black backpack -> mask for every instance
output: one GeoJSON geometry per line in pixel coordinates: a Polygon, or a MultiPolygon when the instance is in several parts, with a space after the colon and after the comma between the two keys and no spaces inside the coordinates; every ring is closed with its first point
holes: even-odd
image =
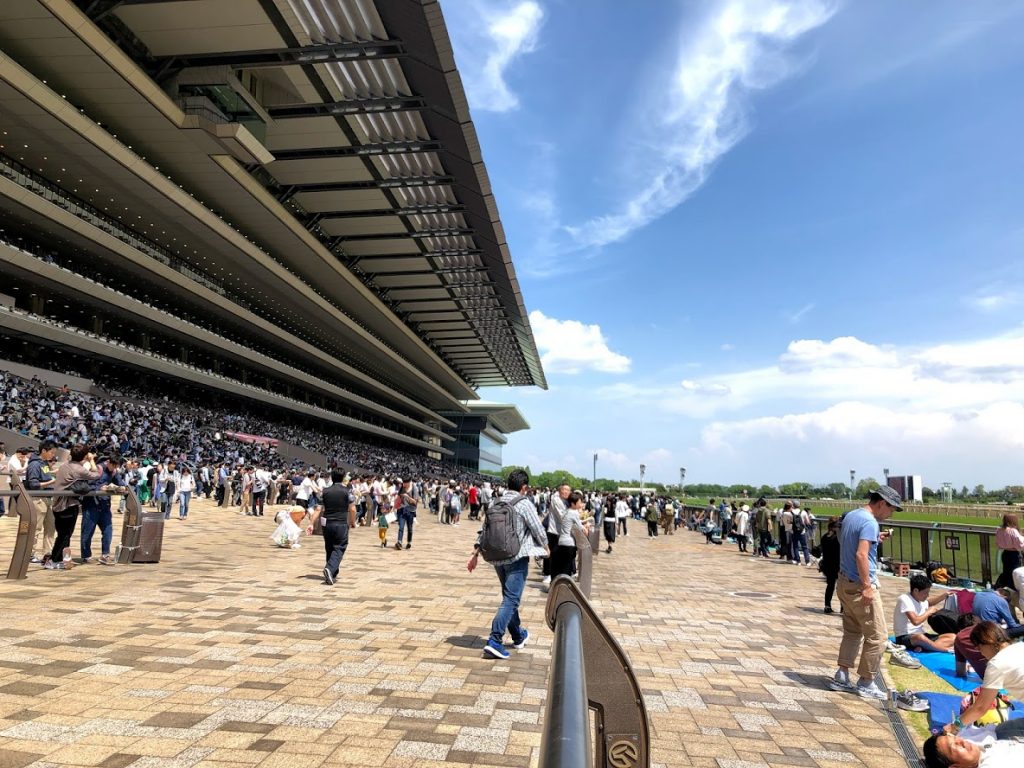
{"type": "Polygon", "coordinates": [[[805,528],[802,510],[798,509],[793,510],[792,525],[792,533],[796,535],[804,534],[805,528]]]}
{"type": "Polygon", "coordinates": [[[521,547],[521,541],[515,526],[515,505],[525,498],[522,494],[509,499],[501,499],[491,505],[485,513],[479,546],[480,553],[486,562],[497,562],[515,559],[518,555],[521,547]]]}

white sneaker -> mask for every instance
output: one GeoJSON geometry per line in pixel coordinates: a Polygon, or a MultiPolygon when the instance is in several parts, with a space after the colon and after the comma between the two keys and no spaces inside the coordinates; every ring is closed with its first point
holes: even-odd
{"type": "Polygon", "coordinates": [[[849,673],[840,669],[836,671],[835,675],[830,679],[828,684],[831,689],[835,691],[848,693],[856,691],[856,686],[849,680],[849,673]]]}
{"type": "Polygon", "coordinates": [[[911,669],[918,669],[922,667],[922,663],[917,659],[904,650],[899,650],[891,652],[890,662],[896,665],[911,669]]]}
{"type": "Polygon", "coordinates": [[[893,653],[905,651],[904,647],[895,643],[888,639],[884,650],[887,653],[893,653]]]}
{"type": "Polygon", "coordinates": [[[551,584],[551,580],[552,580],[550,575],[543,577],[542,584],[546,586],[551,584]]]}
{"type": "Polygon", "coordinates": [[[873,681],[866,685],[858,683],[856,687],[856,692],[861,698],[879,700],[885,700],[887,696],[886,692],[879,688],[875,682],[873,681]]]}

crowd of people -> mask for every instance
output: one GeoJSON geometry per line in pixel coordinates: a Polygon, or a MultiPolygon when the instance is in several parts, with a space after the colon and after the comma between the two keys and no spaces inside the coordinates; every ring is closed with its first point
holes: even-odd
{"type": "Polygon", "coordinates": [[[195,468],[201,464],[261,465],[275,472],[286,468],[286,460],[276,452],[276,441],[284,441],[326,457],[326,466],[314,468],[324,472],[335,466],[378,475],[408,475],[456,478],[462,481],[483,481],[489,479],[469,472],[450,462],[438,461],[419,453],[363,442],[326,424],[316,428],[227,409],[210,408],[210,404],[150,395],[119,382],[106,385],[116,396],[103,397],[51,386],[38,378],[26,379],[7,372],[0,372],[0,426],[38,440],[52,440],[65,448],[74,443],[90,444],[98,454],[175,462],[195,468]],[[262,438],[243,443],[228,436],[241,433],[262,438]]]}
{"type": "MultiPolygon", "coordinates": [[[[416,517],[425,511],[443,525],[460,526],[464,516],[480,529],[467,568],[474,572],[482,558],[494,567],[502,597],[483,652],[503,660],[530,638],[518,615],[531,560],[537,560],[544,589],[557,577],[576,573],[577,537],[597,526],[604,532],[604,552],[612,553],[618,536],[629,536],[629,523],[651,538],[687,530],[701,534],[708,545],[732,542],[739,554],[817,568],[825,579],[823,612],[831,614],[837,596],[843,625],[836,670],[828,682],[831,689],[875,701],[888,697],[876,682],[885,653],[893,664],[917,669],[921,653],[951,653],[961,677],[971,669],[984,680],[953,723],[922,746],[928,768],[1002,768],[1024,764],[1024,729],[1008,722],[996,728],[978,726],[1005,695],[1024,700],[1024,626],[1017,622],[1016,607],[1024,592],[1024,537],[1013,514],[1005,516],[997,538],[1004,568],[994,590],[935,590],[928,576],[915,573],[892,611],[893,642],[879,586],[879,546],[892,533],[880,525],[902,507],[900,497],[889,487],[876,488],[864,506],[825,521],[819,537],[819,521],[796,500],[773,509],[764,498],[749,503],[710,499],[705,508],[686,507],[669,496],[648,492],[602,493],[573,490],[567,483],[553,489],[532,489],[525,471],[515,469],[503,483],[452,472],[453,467],[385,448],[309,432],[309,428],[224,412],[214,414],[196,405],[128,393],[122,397],[100,397],[48,387],[42,382],[0,373],[0,424],[39,441],[36,449],[0,447],[0,465],[17,474],[30,490],[71,490],[75,495],[35,500],[41,519],[33,559],[48,569],[70,569],[74,530],[81,518],[79,563],[113,564],[113,499],[129,488],[166,518],[188,519],[191,500],[199,495],[258,518],[269,504],[282,508],[271,541],[282,547],[298,547],[303,533],[322,532],[325,549],[324,583],[336,583],[352,528],[376,526],[381,547],[411,550],[416,517]],[[347,471],[341,467],[307,467],[283,459],[269,442],[224,440],[210,428],[211,420],[220,431],[279,436],[313,450],[342,446],[322,452],[355,467],[369,464],[381,470],[347,471]],[[56,463],[59,448],[70,448],[66,462],[56,463]],[[98,530],[100,553],[94,559],[93,540],[98,530]]],[[[908,690],[893,696],[899,707],[921,712],[928,704],[908,690]]]]}

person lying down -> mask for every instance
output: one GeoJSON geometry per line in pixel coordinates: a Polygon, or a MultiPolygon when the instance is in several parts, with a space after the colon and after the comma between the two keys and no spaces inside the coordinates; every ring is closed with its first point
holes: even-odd
{"type": "Polygon", "coordinates": [[[1024,719],[1015,719],[992,726],[971,726],[963,728],[958,735],[948,733],[933,735],[924,743],[923,750],[926,767],[931,768],[1021,768],[1024,764],[1024,719]]]}

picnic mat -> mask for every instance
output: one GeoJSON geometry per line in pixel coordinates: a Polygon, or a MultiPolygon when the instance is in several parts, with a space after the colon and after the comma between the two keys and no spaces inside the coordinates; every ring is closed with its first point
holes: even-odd
{"type": "Polygon", "coordinates": [[[956,689],[967,693],[982,685],[982,679],[968,666],[968,675],[965,679],[956,675],[954,653],[930,652],[922,653],[910,651],[910,655],[919,660],[924,667],[956,689]]]}
{"type": "MultiPolygon", "coordinates": [[[[953,694],[926,692],[916,692],[916,695],[929,702],[930,708],[928,713],[929,721],[929,729],[933,732],[941,731],[944,726],[954,720],[960,712],[960,705],[962,697],[958,694],[953,694]]],[[[1024,706],[1019,702],[1013,702],[1013,708],[1010,713],[1009,719],[1024,719],[1024,706]]]]}

